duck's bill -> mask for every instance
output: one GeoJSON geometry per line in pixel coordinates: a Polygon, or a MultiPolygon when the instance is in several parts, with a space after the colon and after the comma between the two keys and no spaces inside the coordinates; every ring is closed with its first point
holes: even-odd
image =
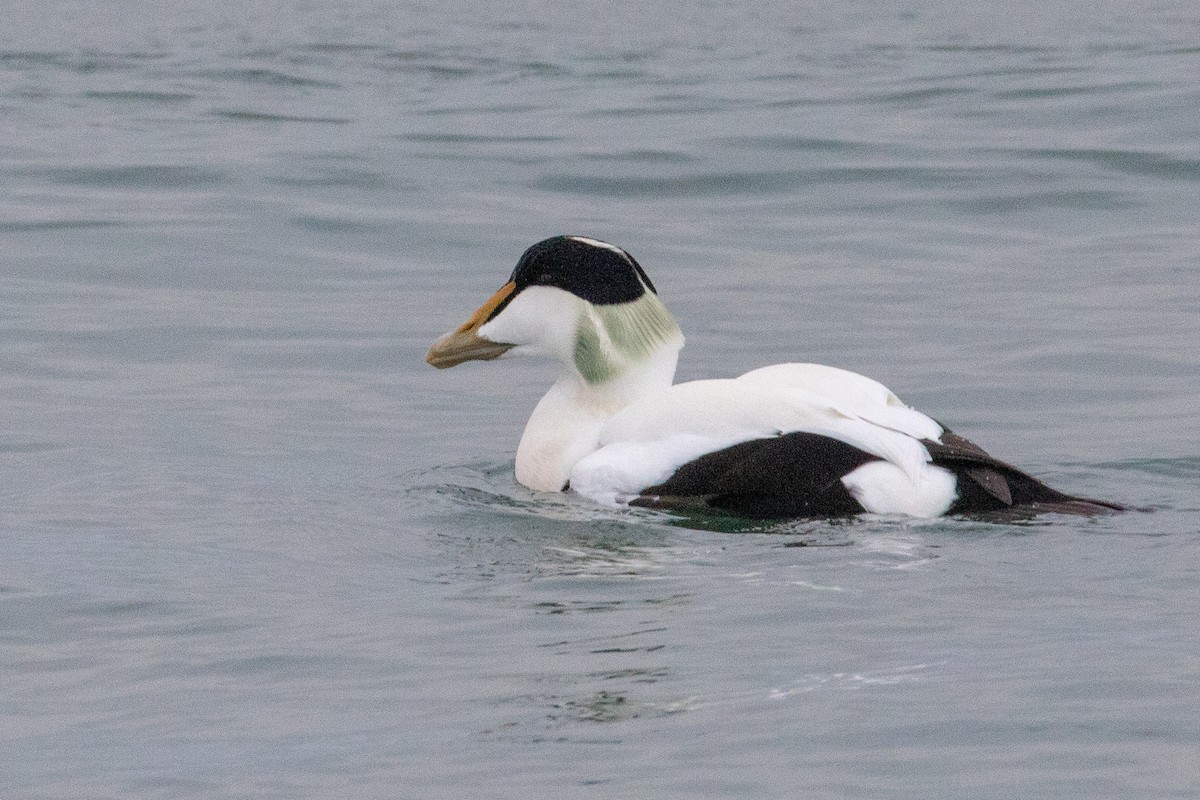
{"type": "Polygon", "coordinates": [[[492,341],[479,335],[477,330],[486,323],[496,308],[506,301],[516,288],[511,282],[506,284],[482,306],[459,328],[437,340],[430,349],[426,359],[429,364],[440,369],[448,368],[470,360],[488,360],[495,359],[516,345],[492,341]]]}
{"type": "Polygon", "coordinates": [[[431,348],[426,359],[429,364],[440,369],[448,368],[470,360],[490,360],[499,357],[515,345],[493,342],[477,335],[474,331],[455,331],[438,339],[431,348]]]}

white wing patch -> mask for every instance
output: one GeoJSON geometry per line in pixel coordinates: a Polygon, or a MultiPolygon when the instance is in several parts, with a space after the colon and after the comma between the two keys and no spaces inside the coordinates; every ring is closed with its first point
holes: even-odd
{"type": "Polygon", "coordinates": [[[883,427],[905,433],[915,438],[938,439],[944,431],[940,425],[924,414],[906,405],[884,385],[870,378],[850,371],[824,365],[787,363],[757,369],[740,376],[737,380],[770,387],[791,387],[816,393],[827,398],[838,407],[883,427]]]}
{"type": "Polygon", "coordinates": [[[956,477],[949,471],[927,463],[916,474],[910,474],[885,461],[875,461],[863,465],[842,478],[842,483],[867,512],[883,514],[903,514],[916,517],[936,517],[946,513],[956,496],[956,477]]]}
{"type": "Polygon", "coordinates": [[[650,442],[617,442],[603,447],[577,462],[571,472],[570,485],[573,490],[596,501],[613,505],[624,503],[639,495],[644,488],[665,482],[680,465],[687,463],[707,453],[737,444],[742,439],[735,439],[724,442],[707,437],[683,434],[679,434],[650,442]]]}

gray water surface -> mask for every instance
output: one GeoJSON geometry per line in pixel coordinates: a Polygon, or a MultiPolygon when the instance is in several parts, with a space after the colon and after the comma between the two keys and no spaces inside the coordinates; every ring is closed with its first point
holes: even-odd
{"type": "Polygon", "coordinates": [[[17,800],[73,798],[1193,798],[1200,794],[1200,81],[1200,11],[1182,0],[1132,5],[1060,2],[669,5],[274,3],[243,10],[220,3],[0,4],[0,476],[0,795],[17,800]],[[510,462],[526,416],[553,376],[549,365],[512,360],[434,372],[423,353],[501,285],[525,246],[559,232],[606,238],[634,252],[687,333],[679,378],[724,377],[780,360],[817,361],[865,372],[964,435],[1065,490],[1148,509],[1092,519],[1051,516],[1014,521],[858,519],[741,527],[533,494],[514,484],[510,462]]]}

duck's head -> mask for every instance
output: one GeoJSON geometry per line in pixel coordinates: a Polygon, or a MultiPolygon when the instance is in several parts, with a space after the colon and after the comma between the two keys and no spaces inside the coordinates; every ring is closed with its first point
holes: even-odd
{"type": "Polygon", "coordinates": [[[555,236],[533,245],[522,255],[508,281],[461,326],[434,342],[426,361],[436,368],[448,368],[469,360],[490,360],[510,352],[549,355],[571,368],[590,384],[605,383],[665,347],[677,351],[684,341],[677,324],[658,298],[652,283],[635,259],[618,246],[581,236],[555,236]]]}

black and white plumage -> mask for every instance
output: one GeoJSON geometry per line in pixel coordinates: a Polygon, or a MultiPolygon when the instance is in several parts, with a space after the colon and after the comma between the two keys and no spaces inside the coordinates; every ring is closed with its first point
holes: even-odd
{"type": "Polygon", "coordinates": [[[534,490],[575,492],[601,502],[665,508],[704,509],[761,518],[828,516],[866,512],[924,517],[1025,507],[1092,513],[1119,506],[1062,494],[984,451],[898,399],[884,385],[856,373],[816,364],[782,364],[753,370],[737,378],[672,383],[683,336],[640,265],[620,247],[581,236],[557,236],[535,244],[524,253],[507,283],[463,325],[435,342],[426,361],[439,369],[516,352],[549,356],[563,366],[558,379],[534,409],[517,449],[516,480],[534,490]]]}

